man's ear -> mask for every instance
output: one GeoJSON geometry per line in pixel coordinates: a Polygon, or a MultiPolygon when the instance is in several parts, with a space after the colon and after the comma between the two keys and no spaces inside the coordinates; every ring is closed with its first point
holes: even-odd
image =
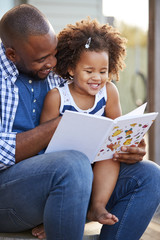
{"type": "Polygon", "coordinates": [[[6,49],[6,55],[8,59],[14,63],[16,62],[16,53],[14,49],[9,47],[7,48],[6,49]]]}

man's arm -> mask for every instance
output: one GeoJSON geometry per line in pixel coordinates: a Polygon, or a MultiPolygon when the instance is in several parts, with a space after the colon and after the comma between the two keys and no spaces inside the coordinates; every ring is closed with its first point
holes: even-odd
{"type": "Polygon", "coordinates": [[[132,164],[143,160],[144,155],[146,154],[146,149],[145,151],[146,145],[146,144],[144,140],[145,139],[142,139],[138,146],[139,147],[130,147],[128,146],[122,147],[122,151],[125,153],[115,153],[113,157],[113,160],[129,164],[132,164]]]}
{"type": "Polygon", "coordinates": [[[57,119],[51,120],[40,125],[33,129],[22,133],[18,133],[16,136],[16,145],[15,162],[17,163],[25,159],[33,156],[37,154],[43,149],[46,148],[52,136],[56,129],[61,118],[62,117],[58,117],[57,119]]]}

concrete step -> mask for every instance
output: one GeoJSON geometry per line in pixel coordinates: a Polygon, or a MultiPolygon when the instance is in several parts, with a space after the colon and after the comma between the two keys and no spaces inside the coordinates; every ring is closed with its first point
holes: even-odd
{"type": "Polygon", "coordinates": [[[99,238],[100,230],[102,225],[100,223],[96,222],[89,222],[85,224],[85,227],[83,240],[98,240],[99,238]]]}
{"type": "MultiPolygon", "coordinates": [[[[88,222],[90,223],[86,223],[85,226],[84,235],[83,240],[97,240],[99,239],[99,235],[101,226],[102,225],[96,222],[88,222]]],[[[33,237],[30,231],[26,231],[28,232],[18,233],[0,233],[0,240],[34,240],[38,238],[34,237],[33,237]]]]}

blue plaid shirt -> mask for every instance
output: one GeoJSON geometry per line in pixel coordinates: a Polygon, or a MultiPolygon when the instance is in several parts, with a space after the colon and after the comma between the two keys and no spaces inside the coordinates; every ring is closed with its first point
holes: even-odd
{"type": "MultiPolygon", "coordinates": [[[[15,84],[15,80],[16,81],[19,74],[19,73],[16,67],[11,61],[7,59],[5,53],[5,49],[2,43],[0,43],[0,170],[2,170],[14,164],[15,164],[15,157],[16,139],[16,135],[17,133],[12,131],[14,121],[17,108],[19,99],[18,96],[18,88],[15,84]]],[[[62,81],[62,79],[56,75],[51,72],[48,76],[47,80],[48,80],[49,85],[50,89],[54,88],[54,87],[59,85],[62,81]]]]}

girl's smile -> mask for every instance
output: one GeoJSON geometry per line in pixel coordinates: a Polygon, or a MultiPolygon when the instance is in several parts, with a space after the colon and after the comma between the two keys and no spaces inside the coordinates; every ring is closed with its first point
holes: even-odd
{"type": "Polygon", "coordinates": [[[96,95],[101,88],[106,84],[108,77],[108,73],[109,57],[107,52],[103,51],[99,52],[93,51],[83,51],[77,64],[76,65],[75,69],[73,69],[69,70],[69,74],[73,77],[73,81],[72,86],[74,89],[74,91],[76,91],[84,95],[96,95]]]}

